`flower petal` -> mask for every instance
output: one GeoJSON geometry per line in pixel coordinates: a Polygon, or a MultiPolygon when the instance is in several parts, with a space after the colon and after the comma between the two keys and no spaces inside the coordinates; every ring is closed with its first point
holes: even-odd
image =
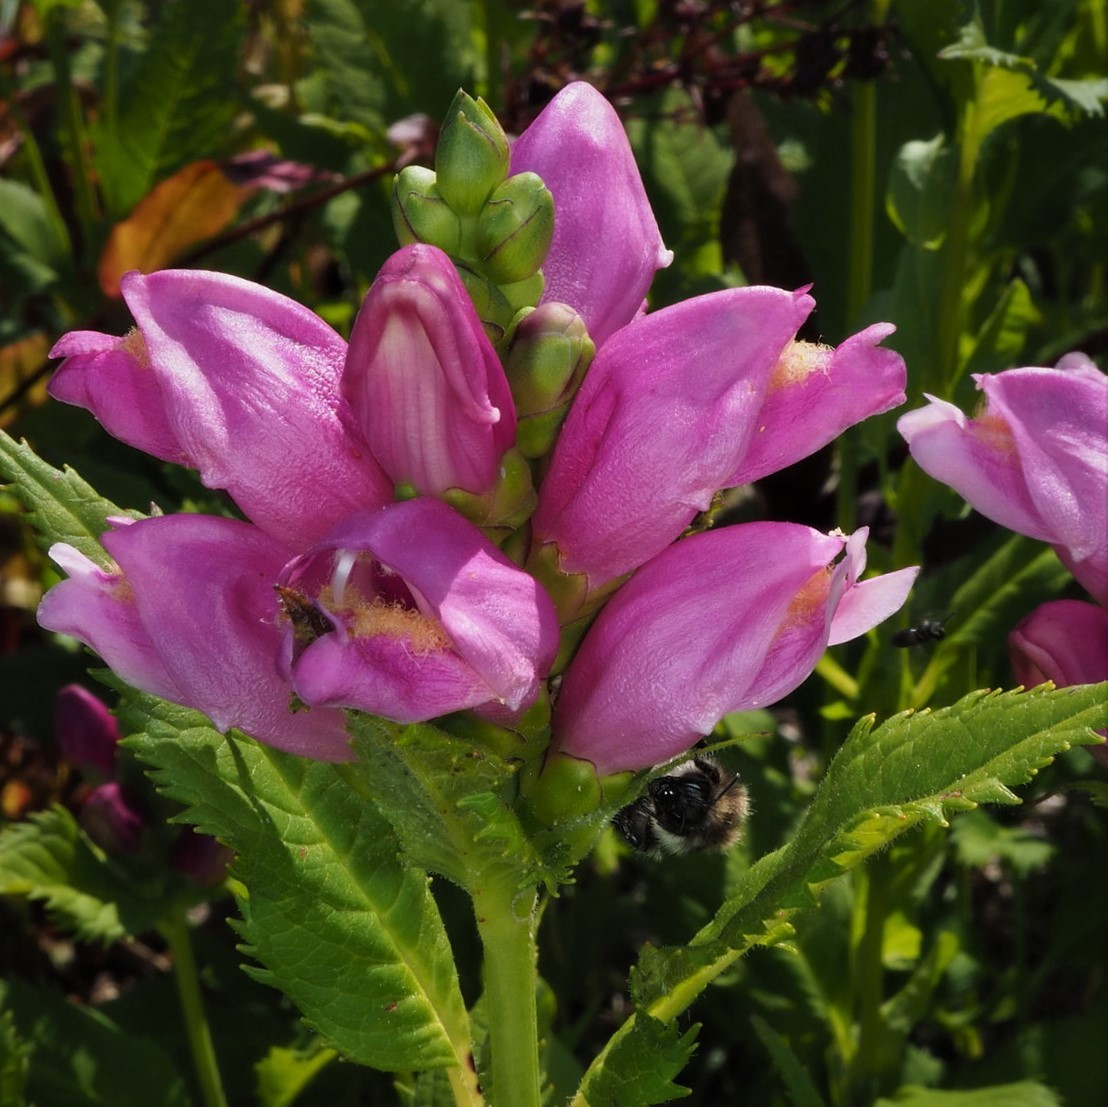
{"type": "Polygon", "coordinates": [[[748,448],[769,379],[782,349],[814,306],[810,296],[767,287],[748,287],[700,296],[638,319],[610,339],[601,349],[590,368],[559,437],[533,522],[537,542],[556,542],[564,571],[586,573],[593,588],[635,568],[671,543],[736,470],[748,448]]]}
{"type": "Polygon", "coordinates": [[[567,302],[585,318],[591,338],[599,347],[610,335],[636,317],[656,270],[670,265],[673,253],[665,249],[621,121],[604,96],[587,83],[573,82],[560,91],[514,145],[511,154],[511,173],[537,172],[555,198],[555,235],[543,271],[546,283],[543,301],[567,302]]]}
{"type": "Polygon", "coordinates": [[[361,446],[346,434],[337,416],[339,375],[345,356],[345,344],[325,322],[300,304],[260,286],[231,276],[198,271],[168,270],[146,276],[133,272],[123,279],[123,294],[139,329],[121,340],[84,331],[64,337],[54,351],[68,357],[52,382],[51,393],[61,400],[87,406],[113,435],[156,456],[197,468],[206,486],[227,490],[242,510],[272,536],[300,544],[312,540],[350,512],[390,500],[390,484],[361,446]]]}
{"type": "Polygon", "coordinates": [[[836,349],[798,341],[787,347],[770,384],[751,444],[737,471],[725,482],[728,487],[751,482],[805,458],[836,438],[842,431],[871,416],[905,403],[906,368],[902,356],[877,344],[896,329],[890,324],[878,323],[847,339],[836,349]]]}
{"type": "Polygon", "coordinates": [[[71,575],[48,592],[39,608],[39,621],[48,628],[73,635],[93,647],[122,678],[140,689],[203,711],[221,731],[235,726],[270,745],[324,761],[350,758],[341,712],[330,710],[290,711],[290,690],[277,673],[275,660],[281,641],[273,583],[291,551],[249,524],[199,515],[170,515],[142,520],[103,535],[103,544],[119,566],[119,573],[104,572],[66,546],[53,555],[71,575]]]}
{"type": "Polygon", "coordinates": [[[516,426],[514,405],[503,369],[449,257],[435,247],[419,244],[402,248],[390,257],[373,283],[355,322],[342,379],[343,418],[352,434],[361,437],[394,484],[409,484],[426,495],[439,495],[453,487],[480,494],[489,490],[498,479],[501,457],[515,442],[516,426]]]}

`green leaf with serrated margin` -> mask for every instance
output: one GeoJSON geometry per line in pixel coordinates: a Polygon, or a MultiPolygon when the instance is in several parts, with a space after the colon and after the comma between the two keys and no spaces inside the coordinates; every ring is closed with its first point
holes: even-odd
{"type": "Polygon", "coordinates": [[[901,713],[874,730],[872,718],[860,720],[834,759],[801,825],[786,845],[762,858],[737,880],[735,891],[690,944],[695,956],[683,949],[653,952],[639,975],[640,1007],[608,1044],[613,1047],[645,1013],[669,1021],[690,1005],[699,993],[747,949],[783,938],[791,912],[812,904],[818,886],[844,873],[912,827],[926,821],[945,823],[946,814],[985,802],[1018,803],[1008,786],[1024,783],[1057,754],[1075,745],[1099,741],[1090,728],[1108,727],[1108,683],[1051,690],[1049,686],[1029,692],[975,692],[943,710],[901,713]],[[715,961],[702,957],[704,949],[716,954],[715,961]]]}
{"type": "Polygon", "coordinates": [[[18,443],[0,430],[0,477],[9,482],[6,487],[27,509],[29,521],[35,529],[39,541],[45,548],[57,541],[68,543],[103,568],[111,564],[110,559],[99,543],[99,537],[108,527],[104,520],[111,516],[142,517],[141,513],[123,510],[101,496],[72,469],[58,470],[41,459],[24,443],[18,443]]]}
{"type": "Polygon", "coordinates": [[[168,907],[162,881],[150,881],[145,888],[88,840],[68,810],[57,807],[31,815],[28,820],[10,825],[0,832],[0,894],[21,895],[43,901],[63,926],[85,940],[110,942],[151,929],[165,914],[168,907]]]}
{"type": "Polygon", "coordinates": [[[969,1090],[945,1090],[910,1086],[901,1089],[894,1098],[880,1098],[873,1107],[1063,1107],[1062,1101],[1053,1090],[1042,1084],[1032,1081],[1021,1082],[969,1090]]]}
{"type": "Polygon", "coordinates": [[[573,1107],[586,1104],[590,1107],[648,1107],[688,1096],[689,1090],[671,1081],[683,1070],[693,1052],[700,1024],[694,1024],[680,1036],[675,1026],[640,1014],[635,1020],[631,1033],[614,1038],[590,1068],[573,1102],[573,1107]]]}
{"type": "Polygon", "coordinates": [[[162,6],[145,49],[123,81],[115,114],[109,109],[102,114],[94,152],[102,190],[112,219],[124,217],[158,180],[190,161],[219,156],[225,151],[237,105],[230,86],[235,71],[245,7],[220,0],[171,0],[162,6]]]}
{"type": "Polygon", "coordinates": [[[120,716],[126,730],[139,732],[125,741],[141,759],[155,768],[151,774],[161,791],[185,805],[185,820],[228,844],[238,854],[232,872],[246,887],[239,927],[249,951],[265,968],[246,971],[287,994],[328,1043],[351,1060],[389,1071],[469,1064],[468,1022],[448,941],[425,875],[401,863],[397,843],[387,822],[364,797],[351,790],[337,766],[285,754],[237,734],[219,735],[198,713],[136,693],[127,695],[120,716]]]}
{"type": "Polygon", "coordinates": [[[86,1107],[192,1107],[183,1078],[172,1061],[155,1043],[125,1032],[100,1012],[68,1001],[60,992],[13,979],[0,982],[0,1007],[12,1010],[18,1032],[28,1051],[27,1103],[43,1105],[80,1105],[86,1107]]]}
{"type": "Polygon", "coordinates": [[[491,755],[480,746],[427,725],[400,726],[372,716],[356,716],[349,724],[360,760],[350,771],[395,829],[409,862],[438,873],[469,889],[482,885],[490,876],[504,875],[522,889],[540,884],[544,874],[538,856],[504,796],[514,784],[512,771],[501,758],[491,755]]]}
{"type": "Polygon", "coordinates": [[[761,1018],[755,1015],[750,1018],[754,1029],[786,1086],[793,1107],[825,1107],[824,1102],[807,1070],[784,1038],[779,1035],[761,1018]]]}
{"type": "Polygon", "coordinates": [[[13,1011],[3,1009],[0,1013],[0,1107],[26,1107],[25,1091],[28,1077],[30,1050],[17,1033],[13,1011]]]}

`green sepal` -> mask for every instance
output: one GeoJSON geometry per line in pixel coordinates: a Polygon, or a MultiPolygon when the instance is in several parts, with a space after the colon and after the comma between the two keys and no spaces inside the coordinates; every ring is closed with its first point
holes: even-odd
{"type": "Polygon", "coordinates": [[[493,488],[486,493],[478,494],[455,488],[443,492],[442,499],[461,514],[486,531],[494,542],[502,541],[513,531],[527,522],[538,503],[529,465],[518,449],[514,447],[505,452],[501,459],[499,476],[493,488]]]}
{"type": "Polygon", "coordinates": [[[460,89],[448,111],[435,153],[435,168],[440,194],[458,215],[473,216],[480,212],[491,192],[506,179],[509,166],[509,149],[506,136],[494,114],[482,99],[475,100],[460,89]]]}
{"type": "Polygon", "coordinates": [[[445,201],[438,190],[435,172],[420,166],[407,166],[395,177],[390,209],[396,234],[401,246],[420,242],[436,246],[451,255],[460,251],[462,229],[458,216],[445,201]]]}
{"type": "Polygon", "coordinates": [[[515,314],[526,308],[531,308],[538,304],[543,294],[545,287],[545,280],[543,273],[539,271],[522,281],[501,285],[499,290],[515,314]]]}
{"type": "Polygon", "coordinates": [[[537,174],[528,172],[515,175],[493,190],[480,214],[477,225],[476,248],[483,268],[489,277],[500,284],[514,284],[527,279],[538,272],[545,260],[551,244],[554,227],[554,204],[552,195],[537,174]]]}
{"type": "Polygon", "coordinates": [[[497,285],[462,262],[458,258],[454,258],[458,274],[468,293],[488,338],[496,348],[500,348],[518,311],[497,285]]]}

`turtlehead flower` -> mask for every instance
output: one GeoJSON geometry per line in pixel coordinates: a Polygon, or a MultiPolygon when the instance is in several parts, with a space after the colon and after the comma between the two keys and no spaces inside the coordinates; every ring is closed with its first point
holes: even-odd
{"type": "Polygon", "coordinates": [[[359,440],[347,434],[339,419],[339,384],[347,345],[324,321],[298,303],[249,281],[213,272],[169,270],[145,276],[134,271],[123,278],[122,294],[136,321],[136,329],[121,338],[88,331],[69,332],[54,346],[50,356],[66,358],[48,386],[53,398],[88,408],[112,435],[160,459],[196,468],[206,486],[226,490],[253,522],[277,539],[300,544],[315,540],[346,514],[391,500],[392,486],[359,440]]]}
{"type": "Polygon", "coordinates": [[[671,546],[647,563],[615,594],[589,630],[565,677],[553,717],[553,751],[593,762],[600,775],[652,767],[692,747],[728,712],[769,706],[797,687],[810,673],[826,647],[856,637],[894,613],[903,603],[918,571],[914,567],[864,581],[866,529],[846,538],[787,523],[750,523],[699,534],[671,546]]]}
{"type": "Polygon", "coordinates": [[[585,574],[593,590],[646,562],[676,539],[719,489],[759,477],[810,454],[851,424],[904,401],[905,366],[898,354],[875,346],[893,327],[875,325],[844,343],[838,351],[793,340],[815,303],[806,293],[754,286],[703,295],[642,317],[617,332],[599,349],[558,439],[532,524],[537,544],[554,543],[563,572],[585,574]]]}
{"type": "Polygon", "coordinates": [[[902,416],[897,424],[915,460],[926,473],[955,489],[977,511],[1013,531],[1050,543],[1076,578],[1102,605],[1108,604],[1108,378],[1083,354],[1070,354],[1054,368],[1020,368],[974,377],[985,398],[983,410],[970,419],[952,404],[929,396],[930,406],[902,416]]]}
{"type": "MultiPolygon", "coordinates": [[[[1078,600],[1060,600],[1042,604],[1013,628],[1008,637],[1009,655],[1016,680],[1025,687],[1030,688],[1049,680],[1060,687],[1108,680],[1108,609],[1078,600]]],[[[1090,752],[1108,769],[1108,745],[1090,746],[1090,752]]]]}
{"type": "Polygon", "coordinates": [[[116,567],[106,571],[65,543],[53,546],[51,556],[69,576],[45,594],[37,616],[43,627],[72,636],[92,647],[116,673],[136,688],[202,711],[222,731],[234,727],[279,748],[323,760],[341,760],[350,757],[341,712],[335,709],[291,710],[290,691],[274,664],[282,642],[274,584],[293,551],[265,535],[259,528],[234,520],[195,515],[169,515],[137,521],[110,520],[115,528],[101,538],[116,567]]]}
{"type": "Polygon", "coordinates": [[[115,854],[133,853],[138,850],[142,831],[146,824],[146,818],[118,782],[110,781],[99,786],[90,793],[80,810],[79,823],[93,841],[108,853],[115,854]]]}
{"type": "Polygon", "coordinates": [[[289,619],[281,654],[283,668],[303,702],[360,708],[402,722],[422,721],[457,710],[500,704],[512,712],[527,708],[537,696],[540,679],[548,673],[559,642],[554,606],[535,580],[511,563],[473,526],[440,501],[419,498],[350,518],[313,549],[290,562],[280,576],[289,619]]]}
{"type": "Polygon", "coordinates": [[[551,247],[543,266],[545,285],[543,301],[568,303],[585,318],[590,336],[598,347],[639,312],[655,272],[671,263],[673,254],[665,248],[621,121],[604,96],[587,83],[575,82],[561,90],[511,148],[511,173],[535,172],[554,196],[555,224],[551,247]]]}
{"type": "Polygon", "coordinates": [[[490,491],[499,479],[502,455],[515,444],[516,420],[510,389],[503,369],[450,259],[436,247],[417,244],[401,248],[386,262],[367,295],[355,322],[342,378],[343,418],[352,437],[362,437],[377,463],[394,485],[407,486],[424,495],[438,495],[455,488],[478,494],[490,491]]]}
{"type": "Polygon", "coordinates": [[[115,770],[120,733],[117,721],[100,699],[79,684],[68,684],[59,690],[55,699],[55,732],[61,751],[67,760],[83,772],[90,772],[102,778],[111,778],[115,770]]]}

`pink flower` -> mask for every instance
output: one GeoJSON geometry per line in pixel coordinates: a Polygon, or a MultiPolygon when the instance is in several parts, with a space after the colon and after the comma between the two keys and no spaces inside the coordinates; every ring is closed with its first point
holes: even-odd
{"type": "Polygon", "coordinates": [[[386,262],[367,295],[355,322],[342,378],[343,418],[352,436],[361,438],[394,485],[406,485],[426,495],[440,495],[453,487],[480,494],[491,490],[499,477],[501,458],[515,444],[516,420],[511,394],[503,369],[450,259],[434,246],[414,245],[401,248],[386,262]]]}
{"type": "MultiPolygon", "coordinates": [[[[1027,689],[1049,680],[1059,687],[1108,681],[1108,612],[1103,607],[1077,600],[1060,600],[1042,604],[1013,628],[1008,637],[1009,655],[1016,680],[1027,689]]],[[[1108,745],[1090,746],[1090,751],[1104,767],[1108,769],[1108,745]]]]}
{"type": "Polygon", "coordinates": [[[537,172],[555,198],[555,226],[553,240],[543,268],[546,285],[543,300],[570,304],[585,318],[590,336],[598,347],[640,311],[655,271],[669,265],[673,256],[663,243],[620,119],[603,95],[586,83],[574,82],[562,89],[514,145],[511,152],[511,173],[537,172]]]}
{"type": "Polygon", "coordinates": [[[138,326],[123,338],[87,331],[70,332],[50,352],[66,358],[48,386],[54,398],[88,408],[114,437],[162,459],[198,469],[206,486],[227,490],[246,515],[273,537],[303,545],[311,541],[348,513],[391,500],[392,487],[360,442],[345,431],[339,419],[339,382],[347,345],[327,324],[306,308],[266,288],[232,276],[201,271],[169,270],[145,276],[134,271],[123,278],[122,292],[138,326]]]}
{"type": "Polygon", "coordinates": [[[752,479],[806,456],[855,422],[904,401],[905,367],[898,354],[874,345],[893,328],[877,324],[846,342],[837,350],[792,340],[815,303],[804,293],[754,286],[704,295],[641,317],[616,333],[599,349],[558,439],[533,521],[536,543],[555,543],[563,572],[586,574],[592,590],[641,565],[676,539],[719,489],[752,479]]]}
{"type": "Polygon", "coordinates": [[[112,781],[103,784],[92,791],[82,806],[79,816],[81,826],[95,843],[110,854],[134,853],[139,848],[141,833],[147,820],[119,783],[112,781]]]}
{"type": "Polygon", "coordinates": [[[457,710],[501,704],[514,713],[532,704],[553,660],[559,640],[554,606],[535,580],[511,563],[473,526],[440,501],[419,498],[350,518],[322,542],[290,563],[280,577],[291,619],[282,650],[282,665],[305,704],[339,704],[372,712],[403,722],[422,721],[457,710]]]}
{"type": "Polygon", "coordinates": [[[929,396],[930,406],[902,416],[897,424],[918,464],[931,476],[951,486],[980,513],[1014,531],[1050,543],[1077,579],[1101,604],[1108,604],[1108,380],[1085,355],[1071,354],[1053,368],[1021,368],[974,377],[986,397],[983,411],[971,419],[947,402],[929,396]]]}
{"type": "Polygon", "coordinates": [[[66,759],[83,772],[91,771],[104,779],[114,776],[118,742],[121,737],[117,721],[100,699],[79,684],[69,684],[58,690],[55,701],[55,733],[61,750],[66,759]]]}
{"type": "Polygon", "coordinates": [[[555,709],[553,750],[593,762],[600,775],[654,766],[690,748],[728,712],[771,705],[799,685],[810,673],[826,647],[856,637],[894,613],[903,604],[918,570],[911,568],[859,582],[865,567],[864,528],[847,539],[788,523],[751,523],[703,533],[672,545],[645,565],[616,593],[592,625],[567,672],[555,709]]]}
{"type": "Polygon", "coordinates": [[[274,585],[282,568],[294,552],[248,523],[199,515],[171,515],[136,521],[116,520],[101,541],[116,563],[112,570],[102,569],[69,545],[55,544],[50,555],[69,575],[46,594],[37,616],[43,627],[75,637],[92,647],[116,673],[136,688],[203,711],[222,732],[234,726],[278,748],[324,760],[342,760],[350,757],[341,712],[335,709],[293,710],[289,689],[274,664],[282,643],[274,585]]]}

